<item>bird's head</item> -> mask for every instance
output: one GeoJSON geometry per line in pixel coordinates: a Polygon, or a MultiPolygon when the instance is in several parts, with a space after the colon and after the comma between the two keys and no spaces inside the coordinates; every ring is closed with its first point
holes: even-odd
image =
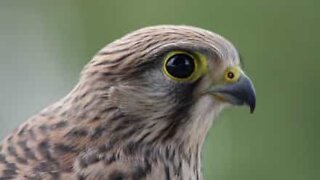
{"type": "Polygon", "coordinates": [[[122,114],[120,118],[112,121],[116,125],[111,129],[121,132],[120,134],[131,134],[138,142],[165,142],[169,141],[199,143],[203,141],[214,118],[226,105],[248,105],[253,113],[255,106],[255,91],[251,81],[241,68],[239,54],[233,45],[220,35],[198,28],[186,26],[157,26],[140,29],[117,40],[103,48],[84,69],[81,82],[89,94],[94,92],[91,101],[106,99],[106,103],[98,103],[94,109],[106,109],[114,106],[122,114]]]}

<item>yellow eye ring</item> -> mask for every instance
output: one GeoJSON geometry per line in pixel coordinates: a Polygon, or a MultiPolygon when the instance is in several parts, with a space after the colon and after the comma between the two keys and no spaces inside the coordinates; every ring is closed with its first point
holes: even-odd
{"type": "Polygon", "coordinates": [[[169,53],[165,57],[162,70],[167,77],[172,80],[179,82],[192,82],[196,80],[204,74],[207,70],[206,58],[202,54],[198,53],[191,54],[191,53],[183,51],[173,51],[169,53]]]}
{"type": "Polygon", "coordinates": [[[224,74],[224,81],[228,83],[232,83],[238,81],[238,80],[240,76],[240,68],[238,67],[229,67],[231,68],[227,68],[224,74]]]}

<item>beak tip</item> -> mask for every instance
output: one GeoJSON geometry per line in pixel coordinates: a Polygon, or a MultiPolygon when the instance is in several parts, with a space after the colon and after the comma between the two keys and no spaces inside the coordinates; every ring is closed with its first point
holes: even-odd
{"type": "Polygon", "coordinates": [[[249,97],[248,105],[250,108],[250,112],[252,115],[254,111],[256,106],[256,101],[255,92],[254,92],[252,97],[250,99],[249,97]]]}
{"type": "Polygon", "coordinates": [[[250,112],[252,115],[255,109],[255,105],[251,105],[253,106],[250,106],[250,112]]]}
{"type": "Polygon", "coordinates": [[[254,111],[256,106],[256,94],[255,89],[253,85],[253,84],[249,78],[248,79],[247,91],[246,99],[245,97],[248,106],[250,107],[250,112],[252,115],[254,111]]]}

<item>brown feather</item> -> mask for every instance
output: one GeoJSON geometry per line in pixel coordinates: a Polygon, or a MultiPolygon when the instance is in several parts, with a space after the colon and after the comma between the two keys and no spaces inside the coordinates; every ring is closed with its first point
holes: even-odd
{"type": "MultiPolygon", "coordinates": [[[[185,26],[156,26],[139,30],[129,34],[109,44],[94,56],[90,63],[84,68],[79,82],[76,86],[67,96],[28,120],[6,138],[2,143],[0,151],[0,177],[10,179],[116,179],[201,179],[201,153],[202,145],[213,118],[221,109],[219,105],[207,99],[199,100],[194,97],[196,90],[204,83],[205,79],[197,84],[177,85],[165,78],[157,68],[164,54],[172,50],[199,51],[205,53],[212,62],[222,68],[230,64],[235,64],[239,63],[237,51],[228,41],[216,34],[202,29],[185,26]]],[[[222,71],[216,68],[216,72],[222,71]]]]}

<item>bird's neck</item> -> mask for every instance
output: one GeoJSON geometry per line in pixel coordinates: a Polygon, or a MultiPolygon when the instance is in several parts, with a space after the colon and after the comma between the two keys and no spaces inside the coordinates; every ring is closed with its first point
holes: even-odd
{"type": "Polygon", "coordinates": [[[65,127],[60,127],[62,133],[52,141],[58,141],[64,137],[64,142],[68,147],[72,147],[80,152],[88,148],[107,146],[113,151],[120,151],[125,155],[148,154],[152,157],[163,159],[182,171],[187,171],[197,178],[201,179],[201,154],[204,141],[212,123],[214,117],[218,112],[209,111],[215,106],[211,99],[205,98],[198,101],[191,111],[193,112],[187,121],[181,124],[177,124],[178,128],[169,136],[165,132],[166,128],[168,124],[163,123],[165,119],[156,122],[151,119],[142,120],[134,116],[130,116],[122,111],[120,107],[113,105],[106,96],[105,100],[101,94],[96,94],[76,93],[76,95],[70,95],[60,101],[49,108],[43,111],[42,116],[50,116],[51,113],[59,117],[53,117],[55,120],[54,124],[58,124],[62,122],[66,123],[65,127]]]}
{"type": "MultiPolygon", "coordinates": [[[[175,124],[171,122],[167,122],[166,118],[154,120],[156,117],[141,118],[137,116],[122,111],[120,107],[103,94],[98,93],[102,91],[90,91],[95,93],[78,92],[77,90],[79,89],[83,90],[83,87],[75,88],[76,93],[73,93],[60,101],[60,105],[55,107],[65,110],[61,113],[64,119],[68,120],[75,128],[87,130],[87,136],[92,136],[91,142],[99,141],[98,142],[124,143],[125,142],[129,143],[154,145],[161,144],[161,146],[176,146],[187,152],[201,151],[204,141],[215,117],[218,115],[222,108],[222,106],[213,101],[211,97],[207,97],[205,96],[199,99],[194,105],[190,107],[188,119],[180,120],[179,124],[175,124]],[[172,126],[177,126],[172,130],[172,126]],[[167,130],[171,130],[168,134],[167,130]]],[[[181,118],[185,118],[183,115],[181,118]]]]}

